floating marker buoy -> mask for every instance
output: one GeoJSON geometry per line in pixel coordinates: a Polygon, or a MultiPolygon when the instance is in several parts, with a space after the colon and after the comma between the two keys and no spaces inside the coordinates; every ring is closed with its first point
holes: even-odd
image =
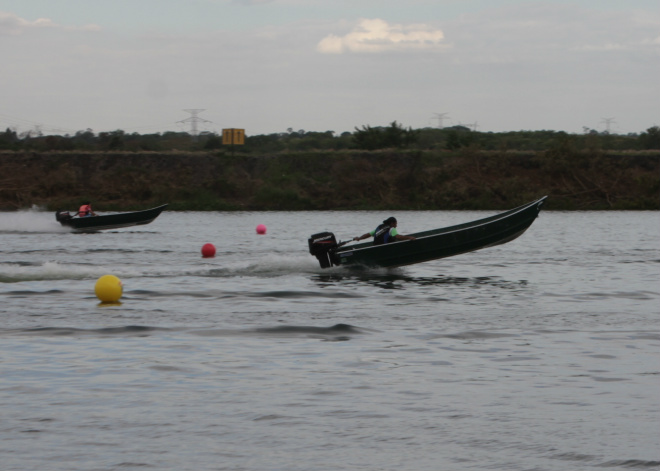
{"type": "Polygon", "coordinates": [[[216,250],[215,246],[211,243],[207,243],[202,246],[201,252],[203,257],[206,258],[210,258],[215,256],[216,250]]]}
{"type": "Polygon", "coordinates": [[[257,234],[266,234],[267,229],[265,225],[261,224],[259,224],[258,226],[257,224],[256,230],[257,234]]]}
{"type": "Polygon", "coordinates": [[[104,275],[97,280],[95,287],[95,294],[103,303],[112,303],[116,302],[121,298],[123,290],[123,285],[119,278],[113,275],[104,275]]]}

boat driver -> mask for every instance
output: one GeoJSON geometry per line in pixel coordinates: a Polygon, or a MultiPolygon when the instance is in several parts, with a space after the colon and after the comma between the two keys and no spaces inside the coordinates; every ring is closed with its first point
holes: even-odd
{"type": "Polygon", "coordinates": [[[398,241],[409,240],[415,240],[415,236],[408,236],[399,234],[397,230],[397,220],[393,216],[388,218],[374,230],[352,239],[354,241],[358,241],[370,237],[374,237],[374,245],[380,245],[398,241]]]}
{"type": "Polygon", "coordinates": [[[91,204],[88,200],[87,202],[85,202],[81,205],[77,214],[80,218],[85,217],[96,216],[96,212],[95,214],[92,209],[91,204]]]}

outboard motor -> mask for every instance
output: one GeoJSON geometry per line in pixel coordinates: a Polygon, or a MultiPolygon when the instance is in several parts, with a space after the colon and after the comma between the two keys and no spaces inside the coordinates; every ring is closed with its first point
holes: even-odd
{"type": "Polygon", "coordinates": [[[70,220],[72,219],[72,218],[71,214],[67,211],[57,210],[55,216],[56,214],[56,220],[62,224],[64,224],[70,220]]]}
{"type": "Polygon", "coordinates": [[[338,246],[336,239],[333,233],[329,232],[322,232],[311,236],[308,240],[310,254],[315,256],[319,261],[321,268],[327,268],[335,265],[334,260],[335,250],[338,246]]]}

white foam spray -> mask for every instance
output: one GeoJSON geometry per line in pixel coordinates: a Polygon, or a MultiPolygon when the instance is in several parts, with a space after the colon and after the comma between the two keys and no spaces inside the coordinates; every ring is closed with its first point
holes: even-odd
{"type": "Polygon", "coordinates": [[[54,212],[46,211],[35,205],[31,209],[12,212],[0,212],[0,232],[10,232],[14,233],[19,232],[42,233],[61,233],[70,232],[70,229],[62,226],[56,221],[54,212]]]}

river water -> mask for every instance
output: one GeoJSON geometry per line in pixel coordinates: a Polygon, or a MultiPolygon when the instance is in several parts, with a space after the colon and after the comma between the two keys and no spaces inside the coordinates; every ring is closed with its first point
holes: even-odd
{"type": "Polygon", "coordinates": [[[192,470],[372,470],[376,471],[649,469],[660,467],[660,212],[544,212],[520,239],[491,249],[395,270],[322,270],[307,250],[308,235],[330,229],[341,241],[368,231],[387,216],[395,215],[404,234],[477,219],[493,212],[166,212],[150,225],[93,234],[73,234],[58,226],[52,213],[35,210],[0,214],[0,468],[4,470],[192,470]],[[118,305],[102,305],[93,293],[97,278],[108,273],[121,278],[125,291],[118,305]],[[201,258],[200,249],[207,242],[217,246],[215,258],[201,258]],[[255,234],[258,223],[268,226],[266,235],[255,234]]]}

